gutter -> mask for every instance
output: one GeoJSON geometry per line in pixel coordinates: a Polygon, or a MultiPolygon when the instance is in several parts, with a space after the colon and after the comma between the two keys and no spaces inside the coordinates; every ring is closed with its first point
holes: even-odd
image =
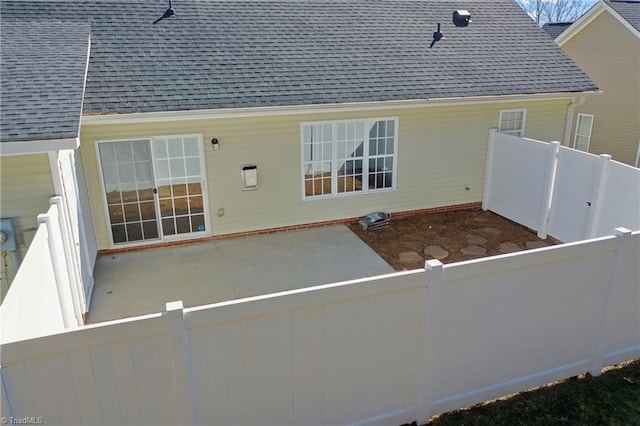
{"type": "Polygon", "coordinates": [[[565,127],[562,145],[568,147],[570,144],[571,132],[575,110],[576,107],[582,105],[586,101],[586,96],[583,95],[578,98],[574,97],[572,101],[569,105],[567,109],[565,127]]]}
{"type": "Polygon", "coordinates": [[[54,139],[44,140],[16,141],[0,142],[0,156],[29,154],[44,153],[54,151],[71,149],[74,150],[80,146],[80,140],[78,136],[73,138],[54,139]]]}
{"type": "MultiPolygon", "coordinates": [[[[546,94],[486,96],[407,100],[370,102],[359,102],[335,104],[275,106],[265,107],[231,108],[184,111],[167,111],[143,113],[117,114],[87,114],[82,117],[82,125],[153,123],[159,122],[207,119],[238,118],[291,115],[296,114],[310,114],[369,111],[391,109],[418,108],[436,106],[452,106],[495,103],[535,101],[540,100],[557,100],[571,97],[575,98],[576,93],[545,93],[546,94]]],[[[597,93],[597,91],[578,92],[581,93],[597,93]]]]}

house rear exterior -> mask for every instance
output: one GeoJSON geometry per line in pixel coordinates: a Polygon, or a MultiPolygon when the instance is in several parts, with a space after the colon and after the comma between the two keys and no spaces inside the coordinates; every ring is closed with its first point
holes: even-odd
{"type": "MultiPolygon", "coordinates": [[[[179,1],[173,3],[173,15],[153,23],[167,10],[164,2],[108,0],[104,2],[2,1],[2,21],[24,31],[46,20],[67,29],[83,25],[90,29],[88,71],[72,83],[83,88],[78,146],[26,158],[9,156],[3,145],[3,215],[31,217],[46,208],[49,196],[62,191],[46,175],[54,157],[71,153],[79,181],[76,185],[77,205],[92,229],[86,233],[103,253],[341,222],[379,210],[397,213],[428,209],[452,209],[478,206],[482,199],[488,133],[491,129],[543,140],[563,140],[570,124],[566,120],[580,100],[599,89],[513,1],[300,1],[179,1]],[[15,201],[15,210],[5,210],[5,178],[24,183],[18,172],[28,170],[20,161],[30,163],[43,177],[29,200],[15,201]],[[467,9],[473,18],[467,26],[453,24],[453,12],[467,9]],[[438,25],[445,37],[434,42],[438,25]]],[[[65,54],[47,60],[64,64],[65,54]]],[[[23,143],[16,138],[5,143],[23,143]]]]}
{"type": "Polygon", "coordinates": [[[587,97],[582,104],[576,107],[576,116],[572,126],[572,140],[570,146],[597,154],[611,154],[613,159],[636,167],[640,165],[640,1],[601,0],[577,21],[556,38],[558,45],[596,82],[603,92],[600,96],[587,97]]]}

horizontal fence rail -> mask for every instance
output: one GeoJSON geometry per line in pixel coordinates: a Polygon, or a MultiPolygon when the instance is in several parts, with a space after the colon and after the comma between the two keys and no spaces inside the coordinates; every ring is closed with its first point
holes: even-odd
{"type": "Polygon", "coordinates": [[[427,261],[426,268],[186,309],[178,302],[168,303],[166,312],[93,325],[48,336],[3,344],[2,353],[2,415],[15,417],[40,416],[48,424],[381,424],[426,423],[430,416],[589,371],[597,376],[603,366],[640,357],[640,273],[636,263],[640,255],[640,233],[618,228],[616,235],[470,261],[443,265],[438,261],[427,261]]]}

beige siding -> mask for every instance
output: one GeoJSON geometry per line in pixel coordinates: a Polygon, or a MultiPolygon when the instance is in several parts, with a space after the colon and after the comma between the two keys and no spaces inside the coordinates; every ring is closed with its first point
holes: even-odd
{"type": "Polygon", "coordinates": [[[378,210],[394,212],[481,201],[489,127],[497,127],[500,109],[524,107],[528,109],[525,136],[545,140],[561,140],[568,100],[557,100],[453,107],[431,107],[350,113],[334,113],[255,118],[221,119],[137,125],[86,125],[81,129],[82,149],[99,249],[109,248],[108,231],[96,153],[96,140],[174,134],[201,133],[204,138],[212,232],[216,235],[359,216],[378,210]],[[331,120],[369,117],[399,117],[397,191],[303,201],[301,175],[300,122],[331,120]],[[257,164],[259,179],[258,191],[241,191],[241,167],[246,164],[257,164]],[[209,141],[214,137],[220,140],[220,150],[214,152],[209,141]],[[225,215],[219,218],[215,212],[224,207],[225,215]]]}
{"type": "MultiPolygon", "coordinates": [[[[640,134],[640,40],[611,15],[606,10],[562,46],[562,47],[598,85],[604,93],[588,97],[585,103],[575,111],[594,115],[593,129],[590,147],[590,152],[597,154],[610,153],[615,160],[634,165],[640,134]]],[[[572,146],[575,133],[575,117],[570,141],[572,146]]]]}
{"type": "MultiPolygon", "coordinates": [[[[35,234],[35,229],[37,225],[37,215],[46,212],[49,207],[49,200],[54,194],[49,158],[47,154],[35,154],[33,155],[11,156],[4,156],[0,158],[0,216],[14,218],[14,224],[16,228],[16,235],[20,249],[18,255],[22,259],[31,240],[35,234]]],[[[14,277],[13,265],[8,261],[10,269],[9,274],[10,278],[14,277]]]]}

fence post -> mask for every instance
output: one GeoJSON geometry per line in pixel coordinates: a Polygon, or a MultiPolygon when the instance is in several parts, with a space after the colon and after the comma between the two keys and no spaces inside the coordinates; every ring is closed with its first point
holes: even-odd
{"type": "Polygon", "coordinates": [[[537,236],[542,239],[546,239],[547,233],[548,223],[552,206],[553,198],[553,193],[559,153],[560,145],[559,141],[551,141],[549,145],[547,164],[547,168],[545,172],[545,179],[542,203],[541,215],[539,219],[539,224],[537,236]]]}
{"type": "Polygon", "coordinates": [[[69,234],[69,220],[67,211],[65,207],[61,196],[55,196],[50,199],[50,203],[56,205],[58,212],[58,225],[60,229],[60,234],[62,241],[65,263],[71,291],[75,317],[78,326],[84,325],[82,317],[83,313],[81,298],[81,280],[79,283],[76,260],[73,253],[75,249],[69,234]]]}
{"type": "Polygon", "coordinates": [[[175,424],[187,424],[194,425],[196,416],[194,408],[195,404],[194,397],[192,391],[190,373],[190,360],[187,343],[183,307],[183,301],[174,301],[166,304],[166,315],[170,337],[172,363],[175,395],[178,406],[178,417],[175,424]]]}
{"type": "Polygon", "coordinates": [[[608,166],[612,157],[607,154],[601,154],[598,158],[594,179],[594,185],[591,197],[591,203],[587,223],[585,239],[597,237],[597,231],[603,206],[602,200],[604,193],[608,166]]]}
{"type": "Polygon", "coordinates": [[[439,309],[442,287],[443,265],[439,260],[427,260],[425,264],[427,291],[423,332],[423,344],[421,361],[420,366],[420,376],[418,388],[418,425],[423,425],[428,423],[431,413],[431,403],[433,399],[433,395],[436,360],[436,350],[438,342],[439,314],[439,309]]]}
{"type": "Polygon", "coordinates": [[[616,228],[615,233],[617,240],[617,246],[615,250],[604,301],[601,310],[601,314],[592,367],[590,372],[592,376],[599,376],[601,373],[606,353],[606,346],[607,340],[605,334],[607,329],[611,297],[613,290],[621,279],[621,273],[630,262],[636,262],[630,257],[631,249],[631,231],[625,228],[616,228]]]}
{"type": "Polygon", "coordinates": [[[489,133],[487,155],[485,171],[484,186],[482,205],[482,210],[486,212],[489,208],[489,199],[491,195],[491,181],[493,166],[493,161],[495,145],[494,141],[497,130],[496,128],[490,128],[489,133]]]}
{"type": "Polygon", "coordinates": [[[57,217],[52,219],[51,213],[59,214],[57,206],[53,203],[46,214],[39,214],[37,217],[38,224],[45,224],[47,231],[47,240],[52,264],[59,303],[65,328],[68,329],[77,327],[72,306],[73,302],[72,298],[69,278],[66,272],[65,262],[60,257],[64,250],[61,244],[61,233],[57,221],[57,217]]]}

